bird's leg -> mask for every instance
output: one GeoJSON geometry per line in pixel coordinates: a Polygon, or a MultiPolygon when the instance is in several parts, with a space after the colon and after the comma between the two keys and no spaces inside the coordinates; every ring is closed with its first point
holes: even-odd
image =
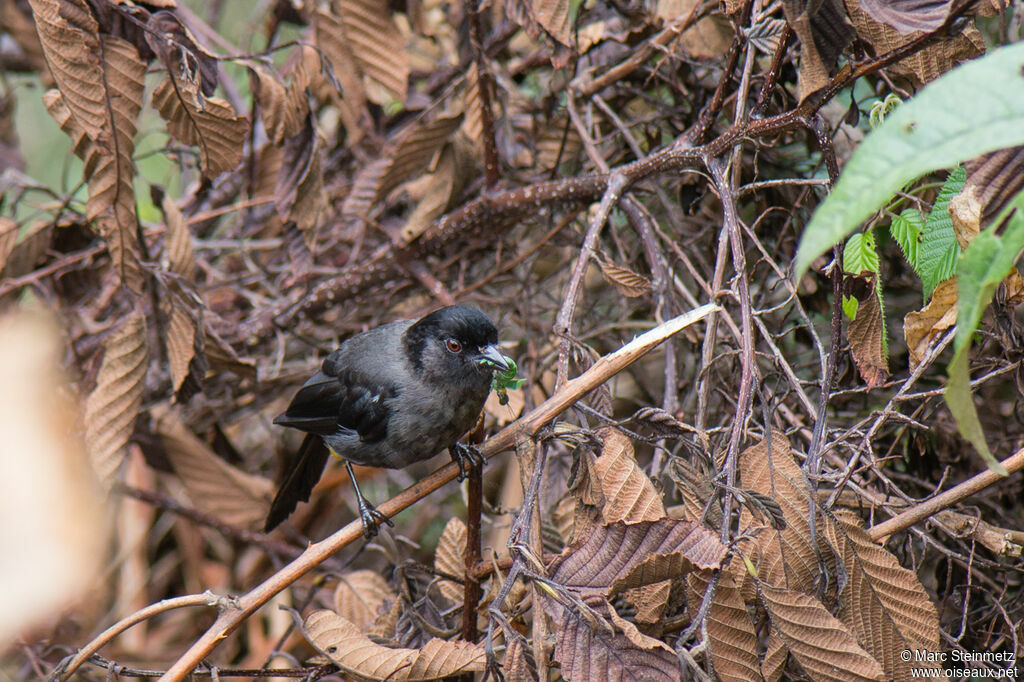
{"type": "Polygon", "coordinates": [[[385,523],[390,526],[394,526],[393,522],[386,516],[374,508],[365,498],[362,494],[359,487],[350,462],[346,461],[345,465],[356,495],[360,517],[363,527],[364,536],[367,540],[371,539],[377,535],[380,524],[385,523]]]}
{"type": "Polygon", "coordinates": [[[459,465],[460,471],[458,479],[461,483],[475,469],[482,471],[484,464],[487,462],[482,453],[477,447],[456,442],[455,444],[449,447],[449,453],[453,461],[459,465]]]}

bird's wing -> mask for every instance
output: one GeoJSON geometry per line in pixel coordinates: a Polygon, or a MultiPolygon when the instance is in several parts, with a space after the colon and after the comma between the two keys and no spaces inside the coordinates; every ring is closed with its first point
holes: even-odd
{"type": "Polygon", "coordinates": [[[391,409],[390,403],[398,395],[398,389],[394,384],[379,377],[371,377],[353,368],[342,367],[336,362],[325,362],[323,369],[310,378],[297,393],[287,410],[274,423],[325,436],[347,431],[356,433],[361,441],[369,443],[379,442],[385,438],[391,409]]]}

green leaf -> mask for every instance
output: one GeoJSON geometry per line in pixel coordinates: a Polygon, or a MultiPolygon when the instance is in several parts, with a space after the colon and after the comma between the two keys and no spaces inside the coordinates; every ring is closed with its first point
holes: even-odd
{"type": "Polygon", "coordinates": [[[846,243],[843,254],[843,269],[847,274],[858,275],[865,270],[879,274],[879,259],[873,230],[869,229],[865,232],[853,234],[846,243]]]}
{"type": "Polygon", "coordinates": [[[996,50],[952,70],[926,86],[916,95],[887,116],[880,127],[868,134],[844,168],[834,189],[818,208],[804,232],[795,261],[795,276],[798,281],[813,260],[849,234],[907,183],[931,171],[952,167],[963,161],[987,152],[1024,143],[1024,42],[996,50]]]}
{"type": "Polygon", "coordinates": [[[951,173],[942,187],[929,215],[921,235],[921,242],[918,257],[918,272],[922,280],[924,302],[928,301],[937,285],[955,274],[960,250],[948,208],[950,200],[963,189],[967,173],[962,165],[951,173]]]}
{"type": "Polygon", "coordinates": [[[893,217],[889,227],[890,234],[899,245],[907,261],[914,270],[920,275],[918,264],[919,240],[925,224],[925,220],[919,210],[912,208],[906,208],[898,215],[893,217]]]}
{"type": "Polygon", "coordinates": [[[859,307],[859,302],[857,298],[852,296],[844,296],[842,298],[842,308],[845,315],[850,321],[854,321],[859,307]]]}
{"type": "Polygon", "coordinates": [[[985,309],[991,301],[997,287],[1004,277],[1011,272],[1024,244],[1024,192],[1018,194],[1010,205],[990,227],[973,239],[960,259],[958,271],[958,314],[953,359],[948,368],[949,380],[946,389],[945,398],[962,434],[984,458],[989,468],[1005,475],[1006,471],[989,450],[970,391],[969,362],[969,350],[972,337],[978,326],[985,309]],[[1000,236],[995,233],[996,228],[1003,223],[1009,211],[1014,211],[1000,236]]]}

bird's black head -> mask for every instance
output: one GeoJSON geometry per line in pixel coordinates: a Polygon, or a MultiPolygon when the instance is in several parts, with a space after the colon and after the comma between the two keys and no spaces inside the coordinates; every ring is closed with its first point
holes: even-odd
{"type": "Polygon", "coordinates": [[[425,380],[443,382],[447,384],[461,384],[489,386],[493,369],[509,369],[497,347],[498,336],[496,327],[487,315],[473,307],[461,305],[444,307],[425,316],[408,328],[404,340],[406,354],[412,366],[425,380]]]}

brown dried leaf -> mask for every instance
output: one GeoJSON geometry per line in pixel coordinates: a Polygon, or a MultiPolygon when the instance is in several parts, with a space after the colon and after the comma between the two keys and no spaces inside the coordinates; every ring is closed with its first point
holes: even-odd
{"type": "Polygon", "coordinates": [[[600,265],[604,278],[618,290],[624,297],[633,298],[643,296],[651,292],[652,288],[650,280],[631,270],[611,263],[602,261],[600,265]]]}
{"type": "Polygon", "coordinates": [[[405,47],[405,39],[392,19],[387,2],[383,0],[335,0],[334,6],[344,27],[344,37],[351,47],[351,52],[364,76],[366,92],[369,99],[379,105],[387,105],[390,100],[405,102],[410,72],[409,59],[405,47]]]}
{"type": "Polygon", "coordinates": [[[262,526],[268,509],[274,486],[269,480],[240,471],[215,454],[208,445],[195,436],[179,416],[166,405],[159,405],[151,411],[154,421],[154,430],[161,439],[171,465],[183,483],[190,499],[197,508],[227,524],[254,530],[262,526]]]}
{"type": "Polygon", "coordinates": [[[252,72],[252,89],[260,107],[261,118],[268,137],[273,144],[280,144],[299,134],[307,123],[309,106],[305,91],[309,81],[304,66],[300,63],[294,72],[291,84],[285,85],[274,71],[259,63],[250,65],[252,72]]]}
{"type": "Polygon", "coordinates": [[[502,669],[506,682],[535,682],[539,679],[535,664],[522,638],[514,637],[507,644],[502,669]]]}
{"type": "Polygon", "coordinates": [[[957,308],[957,278],[953,277],[942,282],[936,287],[928,304],[922,310],[908,313],[904,319],[904,334],[909,353],[910,369],[916,368],[923,359],[932,340],[956,324],[957,308]]]}
{"type": "Polygon", "coordinates": [[[616,428],[605,428],[598,431],[603,440],[602,452],[592,465],[592,473],[597,479],[604,496],[604,502],[601,512],[605,524],[621,521],[632,523],[643,521],[655,521],[665,517],[665,509],[661,498],[650,480],[637,465],[632,444],[629,438],[616,428]]]}
{"type": "Polygon", "coordinates": [[[797,591],[760,582],[758,591],[772,624],[773,631],[778,633],[785,645],[811,678],[818,681],[852,682],[856,680],[870,680],[879,681],[887,679],[879,663],[859,645],[845,625],[831,615],[817,599],[797,591]]]}
{"type": "Polygon", "coordinates": [[[884,339],[885,330],[882,306],[873,278],[870,278],[867,295],[858,298],[859,305],[855,319],[849,323],[847,334],[851,347],[851,353],[860,374],[870,389],[883,383],[889,375],[884,339]]]}
{"type": "Polygon", "coordinates": [[[396,597],[387,582],[378,572],[370,570],[356,570],[339,577],[339,582],[334,594],[334,605],[337,613],[361,630],[365,630],[378,616],[383,606],[394,601],[396,597]]]}
{"type": "Polygon", "coordinates": [[[169,308],[165,339],[167,350],[173,390],[176,394],[181,388],[190,373],[190,366],[196,355],[196,339],[197,325],[192,313],[181,304],[168,300],[165,307],[169,308]]]}
{"type": "Polygon", "coordinates": [[[37,32],[51,73],[58,88],[64,97],[66,106],[76,128],[100,149],[110,152],[114,143],[104,90],[100,85],[104,79],[102,61],[104,53],[97,23],[84,0],[30,0],[37,32]]]}
{"type": "MultiPolygon", "coordinates": [[[[725,682],[747,680],[754,681],[762,679],[757,654],[757,637],[740,589],[734,576],[724,570],[720,576],[707,617],[708,644],[711,652],[715,673],[725,682]]],[[[687,577],[688,586],[696,596],[703,597],[709,584],[710,574],[705,571],[693,571],[687,577]]]]}
{"type": "Polygon", "coordinates": [[[570,11],[570,0],[532,0],[532,9],[537,21],[550,36],[563,45],[570,46],[571,42],[569,17],[570,11]]]}
{"type": "Polygon", "coordinates": [[[840,54],[856,35],[847,18],[841,0],[812,1],[808,0],[782,0],[785,17],[800,41],[799,94],[800,101],[828,84],[830,71],[840,54]]]}
{"type": "Polygon", "coordinates": [[[485,658],[483,647],[464,641],[451,642],[431,637],[420,649],[390,648],[374,643],[349,621],[331,611],[321,610],[311,614],[305,621],[305,634],[311,643],[344,671],[363,679],[399,682],[438,679],[463,673],[484,670],[485,658]]]}
{"type": "Polygon", "coordinates": [[[875,20],[896,29],[901,34],[912,33],[916,31],[927,32],[933,31],[943,25],[948,15],[952,0],[860,0],[860,7],[875,20]]]}
{"type": "Polygon", "coordinates": [[[585,538],[570,545],[548,566],[548,572],[554,582],[573,589],[583,598],[609,595],[617,589],[677,575],[690,565],[706,569],[719,567],[727,551],[713,531],[692,522],[669,519],[629,524],[619,522],[602,526],[595,526],[585,538]]]}
{"type": "MultiPolygon", "coordinates": [[[[205,96],[212,95],[216,89],[219,79],[217,58],[205,50],[182,23],[175,13],[168,11],[156,11],[149,16],[145,38],[146,43],[166,69],[180,75],[188,74],[187,78],[193,81],[198,78],[197,86],[205,96]]],[[[158,3],[147,3],[153,5],[158,3]]]]}
{"type": "Polygon", "coordinates": [[[253,361],[248,358],[240,358],[233,348],[218,335],[214,330],[207,326],[204,330],[204,339],[206,355],[211,366],[228,370],[240,377],[255,382],[258,377],[257,369],[253,361]]]}
{"type": "MultiPolygon", "coordinates": [[[[465,577],[465,568],[464,553],[466,545],[467,530],[464,522],[457,517],[452,517],[447,523],[441,536],[435,553],[434,568],[439,571],[461,578],[465,577]]],[[[453,604],[461,604],[464,596],[464,589],[462,585],[450,580],[441,579],[438,583],[438,587],[445,598],[453,604]]]]}
{"type": "MultiPolygon", "coordinates": [[[[972,193],[976,201],[980,204],[979,223],[986,225],[1000,213],[1005,206],[1024,186],[1024,146],[1018,146],[989,153],[968,161],[964,164],[967,173],[965,186],[961,194],[972,193]]],[[[960,195],[950,202],[950,212],[953,213],[953,204],[960,195]]]]}
{"type": "Polygon", "coordinates": [[[874,542],[863,528],[859,517],[851,511],[842,510],[835,512],[835,522],[824,523],[825,535],[834,548],[849,577],[840,596],[839,620],[849,628],[866,650],[882,664],[887,680],[911,679],[913,662],[900,657],[902,651],[940,651],[939,623],[936,610],[914,572],[901,567],[896,557],[874,542]]]}
{"type": "MultiPolygon", "coordinates": [[[[782,509],[787,525],[782,531],[769,527],[762,531],[757,541],[764,558],[759,570],[763,579],[774,584],[787,586],[791,589],[809,593],[813,592],[818,568],[817,554],[810,540],[808,495],[801,470],[792,457],[789,443],[784,434],[773,429],[770,452],[764,440],[744,450],[739,457],[738,469],[741,473],[743,487],[757,491],[777,501],[782,509]]],[[[751,528],[754,523],[754,516],[744,508],[741,518],[741,528],[751,528]]]]}
{"type": "Polygon", "coordinates": [[[446,145],[441,151],[432,171],[406,184],[405,188],[409,193],[411,198],[417,202],[415,207],[405,222],[400,234],[403,242],[410,242],[426,231],[435,219],[441,216],[450,205],[451,199],[455,192],[458,166],[455,145],[446,145]]]}
{"type": "MultiPolygon", "coordinates": [[[[927,47],[888,67],[894,73],[910,77],[918,86],[928,82],[950,69],[961,61],[983,54],[985,47],[980,31],[972,24],[955,36],[938,38],[927,47]]],[[[856,30],[856,34],[871,45],[876,54],[884,54],[920,37],[921,32],[902,35],[894,29],[871,18],[859,5],[859,0],[846,0],[847,10],[856,30]]]]}
{"type": "Polygon", "coordinates": [[[84,420],[86,448],[97,476],[104,488],[110,490],[115,474],[124,456],[126,445],[132,433],[136,416],[141,406],[148,359],[148,341],[144,316],[139,310],[130,313],[104,343],[104,355],[97,379],[97,384],[86,400],[84,420]]]}
{"type": "Polygon", "coordinates": [[[165,244],[165,255],[167,259],[170,272],[181,276],[190,281],[194,279],[196,266],[190,230],[184,217],[174,200],[167,194],[163,192],[160,203],[166,227],[165,244]]]}
{"type": "Polygon", "coordinates": [[[33,69],[39,73],[45,87],[53,87],[54,81],[50,73],[36,27],[31,19],[31,10],[26,7],[24,13],[17,2],[5,2],[0,4],[0,32],[8,34],[18,46],[33,69]]]}
{"type": "Polygon", "coordinates": [[[312,251],[315,243],[316,231],[320,216],[326,205],[323,180],[320,139],[312,117],[308,115],[299,135],[287,140],[284,145],[284,155],[279,173],[277,193],[275,203],[278,215],[284,220],[292,220],[302,234],[307,247],[312,251]]]}
{"type": "Polygon", "coordinates": [[[32,272],[43,259],[53,240],[54,232],[52,221],[33,221],[28,227],[23,229],[18,223],[9,219],[0,219],[0,256],[0,274],[6,279],[17,278],[32,272]]]}
{"type": "Polygon", "coordinates": [[[377,188],[377,197],[384,197],[397,187],[429,166],[441,149],[451,140],[452,136],[461,124],[462,119],[461,115],[442,117],[415,127],[401,135],[391,156],[391,161],[377,188]]]}
{"type": "Polygon", "coordinates": [[[115,269],[123,284],[133,291],[142,292],[143,276],[139,262],[137,235],[138,229],[135,209],[133,152],[137,118],[141,110],[144,85],[145,66],[139,59],[136,49],[129,43],[113,36],[101,36],[101,82],[106,88],[97,87],[103,94],[106,104],[103,112],[111,117],[104,122],[103,135],[107,141],[102,143],[81,126],[66,96],[61,92],[50,92],[43,98],[48,110],[63,130],[72,138],[74,151],[84,162],[83,174],[88,182],[89,196],[86,208],[87,219],[93,221],[105,241],[115,269]]]}
{"type": "MultiPolygon", "coordinates": [[[[345,37],[345,30],[340,18],[326,11],[318,10],[313,13],[313,25],[316,44],[323,52],[331,66],[331,70],[345,94],[342,98],[335,87],[324,88],[336,102],[340,116],[345,126],[347,143],[351,145],[358,143],[365,134],[361,121],[366,113],[366,94],[358,65],[352,52],[350,44],[345,37]]],[[[304,48],[303,59],[307,72],[316,80],[318,73],[312,65],[320,63],[320,54],[310,48],[304,48]]],[[[319,81],[326,80],[320,75],[319,81]]]]}
{"type": "Polygon", "coordinates": [[[681,680],[678,658],[672,649],[660,641],[644,635],[631,623],[621,618],[605,604],[603,610],[619,628],[614,631],[609,623],[596,624],[572,608],[559,607],[553,599],[544,598],[545,608],[554,613],[557,626],[557,634],[553,655],[561,666],[561,674],[570,681],[608,680],[618,682],[629,680],[642,680],[654,682],[681,680]]]}
{"type": "Polygon", "coordinates": [[[772,630],[770,633],[764,657],[760,667],[763,679],[767,682],[779,682],[782,678],[790,652],[776,630],[772,630]]]}
{"type": "Polygon", "coordinates": [[[207,97],[202,95],[196,82],[183,80],[173,69],[168,71],[168,76],[154,89],[152,103],[166,121],[168,131],[175,139],[184,144],[198,147],[200,151],[200,167],[205,176],[212,177],[222,172],[233,170],[242,160],[249,129],[249,120],[244,116],[239,116],[227,101],[216,97],[207,97]]]}

